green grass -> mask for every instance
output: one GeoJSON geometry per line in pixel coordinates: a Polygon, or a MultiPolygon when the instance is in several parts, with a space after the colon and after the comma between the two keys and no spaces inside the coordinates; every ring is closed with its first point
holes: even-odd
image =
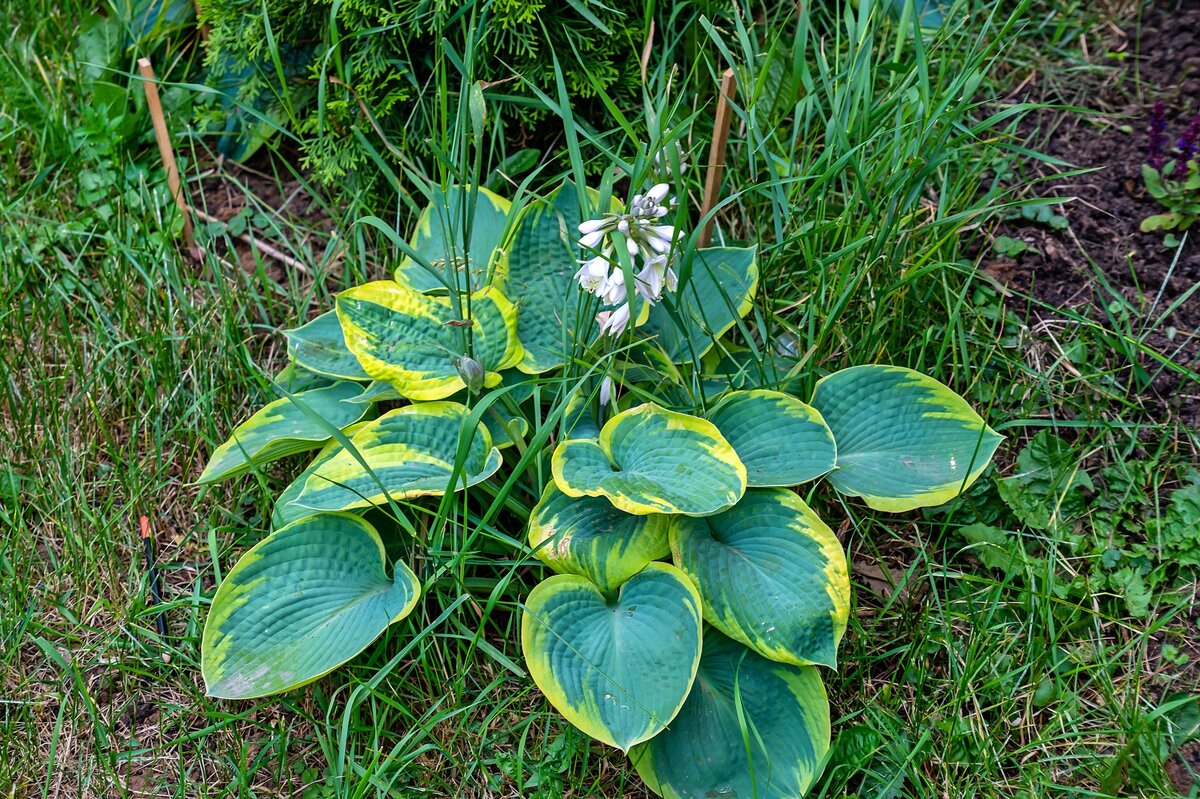
{"type": "MultiPolygon", "coordinates": [[[[980,3],[961,25],[924,40],[907,35],[868,1],[851,11],[819,6],[799,26],[781,9],[772,25],[698,34],[738,70],[742,91],[718,235],[763,241],[763,292],[754,325],[805,358],[804,381],[845,364],[881,361],[921,368],[967,395],[1008,436],[997,469],[950,509],[888,518],[819,489],[813,502],[848,547],[856,599],[837,674],[826,675],[834,712],[835,751],[813,796],[1174,796],[1162,764],[1171,739],[1169,692],[1197,692],[1161,647],[1195,653],[1194,573],[1150,560],[1139,593],[1121,572],[1156,535],[1144,522],[1167,515],[1171,492],[1188,483],[1198,434],[1140,404],[1134,370],[1148,366],[1141,326],[1121,328],[1122,317],[1049,329],[1035,325],[1034,303],[1009,301],[974,268],[992,222],[1024,202],[1019,178],[1030,158],[1015,124],[1023,109],[995,98],[1028,68],[1071,101],[1082,75],[1102,70],[1082,57],[1077,37],[1098,20],[1078,8],[1036,4],[1023,16],[980,3]],[[1065,440],[1036,479],[1022,480],[1016,453],[1042,429],[1065,440]],[[773,80],[804,86],[796,113],[773,105],[773,80]],[[1094,482],[1084,501],[1072,486],[1081,470],[1094,482]],[[996,530],[988,540],[962,532],[964,524],[996,530]]],[[[304,222],[268,216],[264,235],[307,267],[307,274],[234,251],[228,238],[213,237],[200,264],[180,256],[175,219],[141,109],[115,145],[112,122],[89,112],[71,42],[86,7],[29,2],[0,59],[0,293],[0,414],[7,432],[0,451],[0,785],[11,796],[644,796],[622,757],[589,742],[547,707],[521,669],[516,608],[541,569],[496,548],[493,537],[450,538],[430,560],[462,559],[467,580],[437,582],[416,613],[336,674],[286,696],[245,703],[204,698],[198,668],[199,634],[219,576],[268,529],[272,497],[303,464],[297,458],[201,495],[190,483],[231,428],[270,398],[269,377],[287,361],[279,330],[329,307],[335,291],[381,274],[383,244],[353,221],[366,212],[408,224],[396,198],[339,198],[334,188],[302,185],[332,213],[339,242],[315,252],[304,222]],[[157,535],[169,636],[159,639],[137,530],[144,514],[157,535]],[[99,195],[81,197],[82,175],[99,195]]],[[[695,163],[705,156],[711,95],[688,98],[648,138],[682,137],[695,163]]],[[[605,151],[634,164],[637,144],[625,133],[580,130],[567,159],[580,174],[605,151]]],[[[203,178],[188,146],[191,182],[226,180],[237,195],[249,177],[227,166],[203,178]]],[[[466,135],[443,143],[467,175],[477,168],[466,135]]],[[[651,70],[651,96],[661,98],[666,74],[651,70]]],[[[711,85],[709,74],[687,75],[688,90],[711,85]]],[[[280,158],[275,183],[296,180],[280,158]]],[[[457,92],[449,67],[437,84],[457,92]]]]}

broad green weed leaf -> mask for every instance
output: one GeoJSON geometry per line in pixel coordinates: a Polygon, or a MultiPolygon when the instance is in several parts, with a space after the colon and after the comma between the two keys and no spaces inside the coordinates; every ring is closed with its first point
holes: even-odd
{"type": "Polygon", "coordinates": [[[744,248],[708,248],[697,251],[690,279],[672,297],[651,309],[648,320],[640,329],[648,336],[655,336],[661,349],[676,363],[699,361],[722,335],[751,310],[759,276],[756,247],[744,248]],[[666,307],[667,302],[672,302],[679,317],[678,323],[666,307]]]}
{"type": "Polygon", "coordinates": [[[822,417],[815,409],[784,393],[767,390],[730,392],[707,416],[733,447],[746,467],[748,485],[752,487],[792,486],[813,480],[834,469],[837,453],[833,436],[822,417]]]}
{"type": "Polygon", "coordinates": [[[480,422],[472,429],[465,426],[471,411],[457,403],[442,401],[407,406],[390,411],[357,431],[350,441],[370,469],[365,469],[351,451],[343,450],[318,466],[307,479],[293,502],[315,510],[342,511],[385,504],[389,495],[395,500],[405,500],[423,496],[440,496],[448,490],[459,490],[487,479],[500,467],[502,458],[485,426],[480,422]],[[465,432],[472,436],[465,459],[458,472],[456,484],[452,484],[460,437],[465,432]]]}
{"type": "Polygon", "coordinates": [[[347,514],[321,514],[304,519],[277,531],[248,551],[226,576],[215,595],[203,633],[201,665],[208,696],[233,699],[260,697],[289,690],[325,675],[363,650],[389,625],[411,613],[419,597],[420,583],[408,567],[397,561],[394,578],[386,577],[384,548],[376,531],[361,518],[347,514]]]}
{"type": "Polygon", "coordinates": [[[570,722],[592,737],[623,750],[659,734],[677,714],[689,692],[700,657],[701,637],[700,601],[694,587],[678,569],[665,563],[652,563],[621,586],[615,599],[611,599],[591,582],[574,574],[550,577],[530,591],[522,618],[522,647],[531,677],[552,705],[570,722]]]}
{"type": "Polygon", "coordinates": [[[670,554],[668,539],[669,517],[656,514],[637,516],[619,511],[607,499],[588,497],[573,498],[563,494],[552,481],[546,487],[529,520],[529,544],[538,558],[559,573],[576,574],[587,578],[604,591],[612,590],[651,563],[670,554]]]}
{"type": "Polygon", "coordinates": [[[703,654],[694,687],[670,728],[630,752],[630,759],[649,788],[667,799],[708,799],[715,797],[758,799],[797,799],[803,796],[817,776],[831,740],[828,701],[817,668],[772,662],[709,627],[704,634],[703,654]]]}
{"type": "Polygon", "coordinates": [[[415,291],[423,293],[447,291],[448,265],[453,264],[452,288],[474,292],[487,285],[493,272],[503,272],[505,259],[504,236],[511,203],[486,189],[452,186],[445,192],[435,188],[433,200],[420,215],[414,236],[409,243],[421,260],[406,255],[394,273],[395,280],[415,291]],[[470,246],[464,247],[468,221],[467,209],[473,209],[470,220],[470,246]]]}
{"type": "Polygon", "coordinates": [[[402,395],[415,401],[441,400],[466,387],[456,367],[456,359],[467,354],[467,326],[471,332],[471,355],[485,370],[484,386],[493,387],[500,383],[499,371],[515,366],[523,356],[516,335],[516,308],[494,287],[485,288],[471,297],[469,326],[456,317],[450,298],[422,294],[390,281],[377,281],[346,290],[337,296],[337,309],[348,347],[371,378],[389,383],[402,395]]]}
{"type": "Polygon", "coordinates": [[[235,428],[230,438],[215,450],[197,483],[212,483],[245,473],[254,465],[261,465],[283,457],[319,447],[331,437],[329,430],[306,414],[295,402],[301,402],[333,426],[342,430],[361,419],[370,408],[347,401],[361,393],[363,387],[351,382],[340,382],[330,386],[294,393],[295,403],[289,396],[273,401],[235,428]]]}
{"type": "Polygon", "coordinates": [[[671,517],[670,541],[675,563],[693,580],[702,598],[705,621],[771,660],[801,665],[818,664],[836,667],[836,649],[846,627],[850,602],[848,567],[843,549],[832,532],[794,492],[786,489],[752,489],[730,510],[703,518],[671,517]]]}
{"type": "Polygon", "coordinates": [[[598,439],[567,440],[559,444],[552,457],[552,471],[558,487],[569,496],[607,497],[615,507],[632,514],[675,513],[701,517],[734,505],[746,489],[746,469],[731,446],[711,422],[647,403],[615,415],[603,426],[598,439]]]}
{"type": "Polygon", "coordinates": [[[936,380],[904,367],[867,365],[842,370],[819,380],[811,403],[830,427],[837,445],[837,467],[827,478],[839,492],[863,498],[870,507],[883,511],[898,512],[939,505],[957,496],[983,473],[1001,439],[961,397],[936,380]]]}
{"type": "Polygon", "coordinates": [[[1044,430],[1037,434],[1017,456],[1015,473],[997,481],[997,489],[1000,496],[1021,521],[1034,529],[1047,530],[1080,517],[1088,510],[1086,495],[1082,492],[1092,490],[1093,484],[1089,474],[1081,467],[1079,455],[1066,442],[1044,430]]]}
{"type": "Polygon", "coordinates": [[[359,381],[366,381],[370,379],[355,357],[347,348],[341,325],[335,311],[329,311],[300,327],[285,332],[288,344],[288,351],[290,359],[310,372],[334,378],[359,381]]]}

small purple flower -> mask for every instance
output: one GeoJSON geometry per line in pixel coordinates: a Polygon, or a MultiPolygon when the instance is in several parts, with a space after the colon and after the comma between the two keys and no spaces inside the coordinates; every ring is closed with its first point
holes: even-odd
{"type": "Polygon", "coordinates": [[[1177,147],[1178,151],[1174,178],[1179,179],[1186,177],[1188,165],[1196,156],[1200,142],[1200,116],[1194,117],[1185,133],[1177,140],[1177,147]]]}
{"type": "Polygon", "coordinates": [[[1166,114],[1164,102],[1160,101],[1155,103],[1150,120],[1149,129],[1149,143],[1148,164],[1156,170],[1161,171],[1165,163],[1165,152],[1167,143],[1166,126],[1166,114]]]}

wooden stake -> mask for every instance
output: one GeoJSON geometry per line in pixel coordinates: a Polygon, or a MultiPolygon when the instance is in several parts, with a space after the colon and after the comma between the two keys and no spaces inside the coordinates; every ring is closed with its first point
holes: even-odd
{"type": "Polygon", "coordinates": [[[139,71],[143,79],[143,86],[152,120],[156,139],[166,174],[169,189],[183,217],[184,222],[183,233],[185,244],[190,254],[197,252],[188,204],[184,196],[177,166],[158,92],[155,75],[149,58],[142,58],[137,61],[139,71]]]}
{"type": "MultiPolygon", "coordinates": [[[[736,75],[731,67],[723,73],[721,81],[714,125],[714,129],[705,181],[701,211],[701,218],[705,217],[717,203],[725,164],[725,157],[732,118],[732,109],[730,104],[736,95],[736,75]]],[[[698,247],[706,247],[710,244],[715,217],[705,222],[698,238],[698,247]]]]}

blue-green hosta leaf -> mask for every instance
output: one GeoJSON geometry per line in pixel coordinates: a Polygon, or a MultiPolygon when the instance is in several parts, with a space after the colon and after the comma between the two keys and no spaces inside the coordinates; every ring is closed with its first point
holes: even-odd
{"type": "Polygon", "coordinates": [[[300,327],[286,331],[289,357],[300,366],[309,371],[320,375],[347,380],[365,381],[370,379],[355,357],[347,348],[341,325],[335,311],[329,311],[300,327]]]}
{"type": "Polygon", "coordinates": [[[332,426],[342,430],[362,418],[369,408],[348,401],[362,391],[361,386],[351,382],[340,382],[330,386],[303,391],[271,402],[235,428],[229,439],[215,450],[197,483],[212,483],[248,472],[255,465],[261,465],[283,457],[319,447],[331,437],[328,427],[311,418],[297,403],[302,403],[332,426]]]}
{"type": "Polygon", "coordinates": [[[368,471],[349,450],[338,452],[312,472],[293,502],[315,510],[340,511],[386,504],[388,496],[397,501],[424,496],[439,496],[452,488],[458,490],[485,480],[499,468],[502,458],[484,424],[478,423],[472,428],[467,426],[470,410],[457,403],[442,401],[415,404],[390,411],[362,427],[350,440],[369,468],[368,471]],[[469,447],[453,482],[460,439],[462,434],[471,435],[469,447]]]}
{"type": "Polygon", "coordinates": [[[418,292],[447,292],[447,281],[451,279],[450,287],[460,291],[477,291],[487,285],[491,274],[504,271],[505,256],[504,237],[511,203],[486,189],[452,186],[446,193],[436,188],[431,204],[422,211],[410,246],[421,257],[418,261],[406,255],[395,272],[395,280],[418,292]],[[465,246],[468,208],[473,210],[470,226],[471,235],[469,248],[465,246]],[[453,265],[454,276],[448,277],[447,265],[453,265]]]}
{"type": "Polygon", "coordinates": [[[751,310],[759,276],[756,247],[744,248],[708,248],[697,251],[690,279],[669,299],[651,309],[648,321],[640,330],[649,336],[656,336],[660,347],[676,363],[699,361],[722,335],[751,310]],[[674,305],[679,321],[673,318],[666,306],[668,302],[674,305]]]}
{"type": "Polygon", "coordinates": [[[223,698],[254,698],[290,690],[325,675],[363,650],[391,624],[409,614],[419,598],[420,582],[407,566],[397,561],[394,578],[386,577],[384,548],[376,530],[359,517],[347,514],[323,514],[309,517],[276,531],[246,553],[226,576],[215,595],[203,633],[201,664],[208,695],[223,698]]]}
{"type": "Polygon", "coordinates": [[[563,494],[552,481],[546,487],[529,520],[529,543],[536,556],[558,573],[576,574],[587,578],[604,591],[612,590],[643,569],[647,564],[671,554],[668,539],[669,517],[657,514],[637,516],[618,511],[607,499],[588,497],[573,498],[563,494]]]}
{"type": "Polygon", "coordinates": [[[904,367],[868,365],[844,369],[819,380],[811,403],[827,422],[837,443],[837,467],[827,478],[840,493],[862,497],[870,507],[895,513],[945,503],[970,486],[986,468],[1001,439],[961,397],[936,380],[904,367]]]}
{"type": "Polygon", "coordinates": [[[646,784],[665,799],[800,799],[819,775],[820,765],[830,746],[829,702],[816,667],[773,663],[710,628],[705,631],[702,657],[695,684],[685,705],[668,730],[630,752],[631,761],[646,784]]]}
{"type": "MultiPolygon", "coordinates": [[[[302,518],[317,514],[316,510],[295,504],[294,500],[299,496],[307,479],[322,465],[344,449],[337,440],[331,439],[323,447],[300,475],[292,481],[276,499],[272,512],[272,529],[277,530],[302,518]]],[[[351,438],[369,422],[363,421],[350,426],[343,430],[344,435],[351,438]]]]}
{"type": "MultiPolygon", "coordinates": [[[[456,316],[449,297],[422,294],[390,281],[377,281],[352,288],[337,295],[337,311],[348,347],[371,378],[388,382],[402,395],[417,402],[443,399],[466,387],[454,363],[466,353],[466,328],[456,316]]],[[[485,370],[484,386],[493,387],[500,383],[499,371],[515,366],[522,358],[521,347],[516,338],[516,308],[493,286],[477,292],[470,301],[471,354],[485,370]]],[[[468,312],[465,301],[461,311],[468,312]]]]}
{"type": "Polygon", "coordinates": [[[638,515],[660,513],[702,516],[718,512],[735,504],[746,489],[746,470],[733,449],[711,422],[647,403],[615,415],[603,426],[598,439],[567,440],[559,444],[552,457],[552,470],[556,484],[567,496],[607,497],[619,510],[638,515]]]}
{"type": "Polygon", "coordinates": [[[405,398],[392,386],[384,381],[374,380],[364,389],[361,394],[348,401],[363,404],[372,404],[385,401],[397,401],[405,398]]]}
{"type": "Polygon", "coordinates": [[[746,467],[748,486],[755,487],[792,486],[815,479],[835,468],[837,451],[833,435],[817,410],[784,393],[768,390],[732,391],[707,416],[730,443],[746,467]]]}
{"type": "Polygon", "coordinates": [[[670,539],[675,563],[693,580],[702,598],[706,622],[772,660],[800,665],[817,664],[836,666],[836,650],[847,623],[850,597],[847,561],[840,544],[832,532],[793,491],[777,489],[750,489],[736,506],[719,514],[703,518],[672,517],[670,539]]]}
{"type": "Polygon", "coordinates": [[[594,314],[588,314],[583,294],[573,276],[578,269],[576,246],[578,217],[578,201],[574,184],[568,181],[544,201],[535,201],[527,207],[510,249],[505,291],[519,307],[517,330],[524,352],[524,358],[517,368],[524,372],[534,374],[562,366],[577,340],[587,341],[595,325],[594,314]]]}
{"type": "Polygon", "coordinates": [[[658,734],[672,721],[689,693],[700,656],[701,634],[700,601],[693,586],[677,568],[663,563],[652,563],[622,585],[614,601],[588,580],[576,575],[558,575],[545,580],[529,593],[522,619],[522,646],[530,674],[547,699],[565,718],[588,735],[623,751],[658,734]]]}

